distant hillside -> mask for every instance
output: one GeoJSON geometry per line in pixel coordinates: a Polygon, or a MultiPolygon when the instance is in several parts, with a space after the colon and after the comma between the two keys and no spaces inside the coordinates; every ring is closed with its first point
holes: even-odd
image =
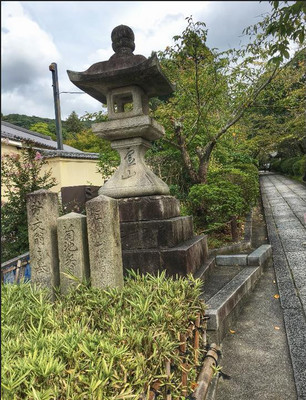
{"type": "Polygon", "coordinates": [[[31,116],[16,114],[10,114],[6,115],[2,115],[1,118],[2,120],[16,125],[22,127],[26,129],[30,129],[30,128],[33,124],[41,122],[46,123],[49,125],[54,124],[55,126],[55,119],[41,118],[42,117],[31,116]]]}
{"type": "MultiPolygon", "coordinates": [[[[31,126],[37,123],[47,123],[48,127],[51,132],[55,133],[56,131],[55,119],[44,118],[35,116],[30,116],[19,114],[10,114],[6,115],[1,115],[1,119],[8,122],[24,128],[29,130],[31,126]]],[[[91,122],[87,121],[82,121],[84,128],[88,128],[91,126],[91,122]]],[[[66,121],[62,121],[62,126],[65,130],[66,126],[66,121]]]]}

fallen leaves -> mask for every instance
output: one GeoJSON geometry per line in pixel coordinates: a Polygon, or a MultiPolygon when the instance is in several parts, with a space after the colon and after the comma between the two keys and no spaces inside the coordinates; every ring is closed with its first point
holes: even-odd
{"type": "Polygon", "coordinates": [[[275,294],[273,297],[276,299],[279,299],[280,298],[279,294],[275,294]]]}
{"type": "Polygon", "coordinates": [[[199,384],[196,382],[191,382],[191,389],[194,390],[198,387],[199,384]]]}
{"type": "Polygon", "coordinates": [[[235,330],[231,330],[230,328],[229,332],[232,334],[235,334],[237,332],[235,330]]]}

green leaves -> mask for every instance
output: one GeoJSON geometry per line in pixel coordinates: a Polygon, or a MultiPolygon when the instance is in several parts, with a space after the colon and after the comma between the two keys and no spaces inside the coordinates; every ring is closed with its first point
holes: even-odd
{"type": "MultiPolygon", "coordinates": [[[[141,275],[131,271],[122,290],[112,289],[103,291],[87,287],[80,284],[77,289],[53,304],[48,301],[47,294],[34,288],[29,284],[2,286],[2,398],[62,399],[68,400],[99,399],[111,400],[120,399],[138,399],[148,386],[158,378],[161,383],[161,390],[170,386],[174,397],[180,395],[180,383],[179,332],[185,332],[198,313],[202,313],[205,307],[199,299],[202,282],[191,277],[174,279],[167,278],[163,272],[159,276],[141,275]],[[165,373],[165,359],[171,360],[174,371],[170,379],[165,373]]],[[[193,350],[189,342],[187,350],[191,353],[187,356],[189,365],[194,365],[193,350]]],[[[195,380],[196,368],[193,369],[190,381],[195,380]]]]}
{"type": "Polygon", "coordinates": [[[51,170],[46,170],[47,161],[43,158],[41,154],[30,146],[22,148],[19,154],[3,154],[1,161],[1,173],[3,194],[6,198],[6,202],[1,208],[2,253],[1,258],[2,262],[28,251],[28,234],[26,204],[26,195],[38,189],[49,189],[56,184],[56,180],[51,177],[51,170]]]}
{"type": "Polygon", "coordinates": [[[269,58],[269,63],[279,65],[286,59],[290,59],[290,46],[295,42],[301,46],[304,44],[305,30],[305,13],[306,9],[305,2],[301,1],[296,1],[292,2],[284,1],[280,3],[279,1],[269,1],[272,7],[271,12],[267,15],[258,23],[245,29],[244,33],[251,35],[252,41],[248,47],[248,50],[256,50],[265,49],[269,58]],[[279,6],[283,4],[283,8],[279,6]]]}

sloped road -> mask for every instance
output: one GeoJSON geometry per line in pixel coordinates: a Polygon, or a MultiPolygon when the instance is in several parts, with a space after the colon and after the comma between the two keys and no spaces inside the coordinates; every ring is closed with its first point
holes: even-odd
{"type": "Polygon", "coordinates": [[[273,258],[276,280],[279,292],[285,327],[298,400],[306,399],[306,320],[305,316],[306,308],[306,186],[281,175],[269,173],[263,173],[260,177],[260,181],[263,205],[269,240],[272,246],[273,258]]]}

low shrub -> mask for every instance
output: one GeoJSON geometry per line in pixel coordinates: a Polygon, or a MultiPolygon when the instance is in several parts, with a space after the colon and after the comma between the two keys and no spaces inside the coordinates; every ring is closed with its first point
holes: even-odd
{"type": "Polygon", "coordinates": [[[199,226],[203,225],[207,230],[218,229],[233,218],[242,217],[256,204],[259,194],[258,168],[253,164],[237,163],[236,167],[216,168],[209,171],[207,182],[206,184],[200,184],[192,186],[189,192],[187,204],[189,212],[193,214],[195,218],[195,225],[199,226]]]}
{"type": "Polygon", "coordinates": [[[306,157],[304,154],[304,156],[299,158],[299,159],[294,162],[292,167],[293,175],[297,177],[302,177],[306,172],[306,157]]]}
{"type": "Polygon", "coordinates": [[[220,171],[215,172],[214,176],[208,176],[208,183],[213,183],[222,185],[224,181],[228,181],[235,185],[241,189],[241,195],[243,200],[244,206],[242,213],[245,214],[255,205],[259,195],[259,191],[258,170],[254,165],[250,164],[241,164],[240,168],[225,168],[218,170],[220,171]]]}
{"type": "Polygon", "coordinates": [[[191,213],[196,217],[200,217],[203,223],[208,225],[222,223],[229,221],[234,215],[242,215],[244,208],[244,201],[242,195],[242,189],[229,181],[218,180],[217,183],[200,184],[192,186],[189,192],[188,199],[188,206],[191,213]]]}
{"type": "Polygon", "coordinates": [[[271,168],[273,171],[281,173],[286,175],[293,176],[298,178],[303,176],[305,174],[306,170],[306,156],[304,155],[305,156],[293,157],[285,159],[280,159],[276,160],[271,163],[271,168]]]}
{"type": "Polygon", "coordinates": [[[280,167],[281,163],[281,159],[276,159],[278,160],[273,160],[271,163],[271,170],[276,171],[274,172],[279,172],[281,171],[280,167]]]}
{"type": "Polygon", "coordinates": [[[295,161],[296,163],[297,159],[295,156],[294,158],[292,158],[286,159],[281,162],[280,168],[282,173],[289,175],[293,175],[293,171],[292,168],[295,161]]]}
{"type": "MultiPolygon", "coordinates": [[[[79,284],[76,290],[52,303],[48,299],[47,293],[28,284],[15,285],[7,284],[2,286],[2,368],[1,393],[4,399],[40,399],[91,400],[138,399],[156,379],[160,380],[162,393],[171,388],[173,398],[180,398],[182,367],[179,351],[180,333],[186,333],[199,313],[203,314],[204,304],[199,298],[201,291],[201,281],[191,277],[174,279],[166,278],[164,272],[160,276],[140,275],[132,272],[125,280],[124,289],[99,290],[79,284]],[[170,378],[165,375],[165,360],[171,360],[172,372],[170,378]]],[[[186,363],[190,364],[189,383],[189,394],[197,377],[197,373],[192,344],[187,340],[186,363]]],[[[200,360],[203,353],[200,349],[200,360]]]]}

